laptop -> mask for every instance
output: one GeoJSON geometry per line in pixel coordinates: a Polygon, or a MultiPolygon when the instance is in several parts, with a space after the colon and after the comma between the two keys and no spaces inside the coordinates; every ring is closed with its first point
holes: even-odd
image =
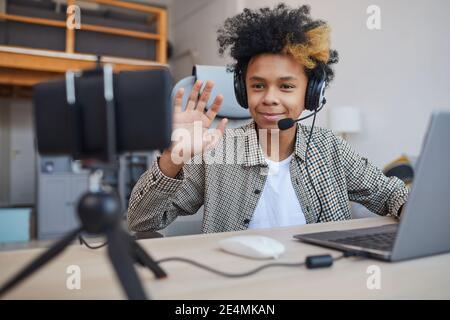
{"type": "Polygon", "coordinates": [[[399,261],[443,253],[450,252],[450,111],[433,112],[422,147],[422,151],[417,163],[412,188],[407,202],[403,207],[399,224],[392,224],[369,228],[302,234],[293,237],[304,242],[335,249],[387,261],[399,261]]]}

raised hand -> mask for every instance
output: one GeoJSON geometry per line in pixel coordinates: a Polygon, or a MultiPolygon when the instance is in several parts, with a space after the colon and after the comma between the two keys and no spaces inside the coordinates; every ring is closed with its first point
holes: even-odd
{"type": "MultiPolygon", "coordinates": [[[[222,119],[214,130],[209,130],[223,102],[223,95],[216,96],[210,108],[205,113],[205,108],[214,84],[211,80],[207,82],[199,98],[199,93],[203,83],[198,79],[191,90],[184,112],[182,109],[182,100],[184,92],[184,88],[179,89],[176,93],[174,104],[173,131],[172,136],[172,144],[169,149],[163,153],[164,158],[160,161],[167,161],[170,153],[170,161],[167,165],[177,166],[177,169],[196,155],[214,147],[215,145],[223,135],[226,127],[227,119],[222,119]]],[[[161,169],[166,165],[160,163],[161,169]]]]}

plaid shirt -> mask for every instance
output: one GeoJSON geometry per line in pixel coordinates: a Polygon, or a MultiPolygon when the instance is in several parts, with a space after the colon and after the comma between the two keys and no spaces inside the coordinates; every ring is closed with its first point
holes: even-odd
{"type": "MultiPolygon", "coordinates": [[[[133,190],[128,211],[128,220],[129,228],[134,231],[160,230],[166,227],[180,215],[191,215],[196,213],[200,207],[204,204],[204,214],[202,231],[206,233],[243,230],[247,229],[262,192],[267,176],[268,167],[258,140],[254,121],[235,129],[227,129],[220,143],[213,149],[203,155],[197,155],[173,178],[165,176],[160,170],[157,159],[151,168],[142,175],[133,190]],[[213,156],[223,163],[205,161],[206,156],[213,156]]],[[[308,170],[322,204],[321,222],[351,219],[350,201],[361,203],[374,213],[381,215],[396,215],[400,208],[407,200],[408,190],[404,183],[396,177],[387,177],[365,158],[358,155],[346,141],[336,136],[330,129],[314,128],[308,155],[308,170]]],[[[306,142],[311,128],[297,123],[295,149],[290,165],[291,182],[305,216],[307,223],[315,223],[319,218],[320,205],[305,169],[306,142]]]]}

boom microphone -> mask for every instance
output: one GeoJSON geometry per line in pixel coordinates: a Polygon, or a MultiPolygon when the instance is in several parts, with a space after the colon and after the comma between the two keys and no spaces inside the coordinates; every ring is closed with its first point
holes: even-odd
{"type": "Polygon", "coordinates": [[[301,119],[295,120],[294,120],[291,118],[285,118],[278,121],[278,128],[281,130],[286,130],[292,127],[295,123],[296,122],[300,120],[301,119]]]}

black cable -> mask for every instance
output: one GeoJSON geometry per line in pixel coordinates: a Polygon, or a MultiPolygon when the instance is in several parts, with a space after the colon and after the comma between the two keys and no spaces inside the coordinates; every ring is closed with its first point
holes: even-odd
{"type": "Polygon", "coordinates": [[[106,241],[103,243],[97,246],[93,246],[88,243],[81,235],[79,235],[79,239],[81,244],[83,244],[90,249],[98,249],[103,247],[107,245],[109,243],[106,241]]]}
{"type": "Polygon", "coordinates": [[[309,118],[316,115],[316,113],[318,113],[324,106],[324,104],[322,104],[319,108],[312,113],[308,115],[297,120],[295,121],[301,121],[309,118]]]}
{"type": "Polygon", "coordinates": [[[308,169],[308,153],[312,136],[313,131],[315,123],[316,117],[317,112],[322,108],[317,109],[312,115],[314,116],[313,121],[308,139],[305,154],[305,169],[307,173],[310,182],[312,186],[320,205],[320,211],[316,221],[317,224],[320,220],[322,215],[323,209],[322,203],[311,177],[310,173],[308,169]]]}
{"type": "MultiPolygon", "coordinates": [[[[307,263],[303,262],[295,263],[269,263],[261,266],[249,271],[242,273],[229,273],[218,270],[210,267],[189,259],[180,257],[169,257],[156,261],[157,264],[159,264],[167,262],[174,261],[184,262],[205,270],[219,275],[225,277],[232,278],[236,278],[249,276],[254,274],[264,269],[271,267],[298,267],[303,266],[307,263]]],[[[342,259],[348,256],[344,254],[333,259],[333,262],[342,259]]]]}

